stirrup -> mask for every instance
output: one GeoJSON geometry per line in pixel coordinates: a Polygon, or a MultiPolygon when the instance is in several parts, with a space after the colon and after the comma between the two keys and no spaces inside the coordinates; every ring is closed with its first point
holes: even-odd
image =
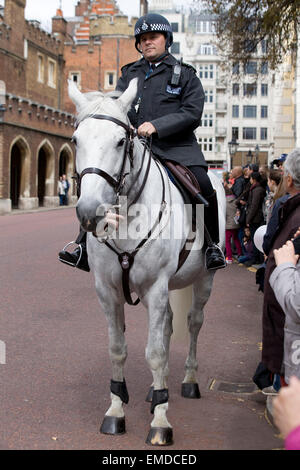
{"type": "Polygon", "coordinates": [[[224,268],[227,266],[226,260],[223,252],[219,245],[215,243],[212,243],[214,244],[208,246],[205,251],[205,268],[208,270],[214,270],[224,268]],[[206,264],[208,251],[212,249],[213,248],[217,248],[220,255],[220,260],[222,257],[222,263],[219,265],[215,267],[207,267],[207,262],[206,264]]]}
{"type": "Polygon", "coordinates": [[[81,244],[79,244],[75,241],[71,241],[64,247],[62,251],[66,251],[66,248],[70,246],[71,245],[77,245],[79,247],[80,251],[80,255],[78,260],[76,264],[72,263],[69,262],[64,260],[59,257],[58,258],[60,261],[73,267],[78,267],[78,266],[80,262],[82,257],[83,251],[81,244]]]}

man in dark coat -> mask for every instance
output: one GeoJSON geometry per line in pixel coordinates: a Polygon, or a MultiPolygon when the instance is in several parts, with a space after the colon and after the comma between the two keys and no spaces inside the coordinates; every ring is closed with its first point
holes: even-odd
{"type": "MultiPolygon", "coordinates": [[[[127,65],[122,68],[122,75],[118,81],[116,90],[124,92],[132,79],[138,78],[138,90],[137,95],[128,114],[131,124],[137,129],[140,136],[148,137],[152,136],[152,152],[162,160],[168,159],[182,164],[190,168],[196,177],[200,185],[203,197],[208,201],[209,207],[205,209],[205,225],[214,244],[206,253],[206,269],[217,269],[226,266],[224,254],[217,244],[219,240],[217,197],[206,171],[208,167],[193,131],[200,125],[205,95],[200,81],[192,67],[178,62],[168,51],[173,41],[172,29],[167,19],[160,15],[152,13],[139,18],[135,26],[136,49],[144,56],[139,61],[127,65]]],[[[81,239],[81,247],[71,254],[64,251],[59,253],[59,260],[80,267],[78,260],[82,253],[86,254],[85,247],[81,239]]]]}
{"type": "Polygon", "coordinates": [[[266,265],[264,292],[263,319],[263,334],[262,363],[271,373],[276,374],[283,375],[283,354],[285,314],[277,301],[273,290],[269,283],[269,279],[276,266],[274,255],[274,249],[278,249],[284,245],[287,241],[293,238],[300,225],[300,149],[297,149],[290,153],[285,163],[284,170],[284,178],[287,191],[290,196],[280,209],[279,214],[279,224],[277,234],[273,241],[266,265]]]}

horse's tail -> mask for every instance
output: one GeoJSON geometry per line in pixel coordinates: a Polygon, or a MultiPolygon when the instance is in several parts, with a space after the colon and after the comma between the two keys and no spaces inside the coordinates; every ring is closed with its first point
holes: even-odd
{"type": "Polygon", "coordinates": [[[186,344],[188,341],[188,328],[187,315],[191,308],[192,304],[193,287],[191,285],[187,287],[179,290],[174,290],[169,292],[169,300],[171,308],[173,312],[173,339],[186,344]]]}

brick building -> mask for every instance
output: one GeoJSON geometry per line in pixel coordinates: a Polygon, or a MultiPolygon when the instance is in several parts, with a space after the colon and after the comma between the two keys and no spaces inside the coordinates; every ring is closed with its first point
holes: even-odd
{"type": "MultiPolygon", "coordinates": [[[[10,212],[12,208],[31,209],[41,205],[49,207],[58,205],[57,182],[59,174],[66,173],[70,182],[74,169],[74,149],[70,141],[73,130],[74,116],[64,110],[63,84],[64,76],[64,60],[63,55],[64,45],[59,38],[40,29],[38,22],[25,21],[24,14],[26,0],[6,0],[4,9],[0,10],[0,213],[10,212]]],[[[70,193],[71,199],[75,189],[72,183],[70,193]]]]}
{"type": "MultiPolygon", "coordinates": [[[[113,90],[116,85],[122,66],[139,59],[139,53],[135,50],[134,25],[138,18],[130,18],[120,13],[115,0],[79,0],[75,9],[75,17],[66,19],[64,58],[65,58],[65,73],[66,77],[74,80],[82,91],[101,90],[105,92],[113,90]]],[[[65,80],[65,103],[67,111],[74,112],[74,107],[67,96],[67,83],[65,80]]],[[[148,2],[141,0],[141,11],[145,11],[148,2]]]]}
{"type": "MultiPolygon", "coordinates": [[[[131,19],[120,13],[115,0],[79,0],[75,8],[75,17],[64,19],[62,10],[58,9],[52,20],[52,34],[42,30],[38,22],[25,20],[24,15],[26,0],[6,0],[4,9],[0,10],[0,214],[10,212],[12,208],[31,209],[41,206],[52,207],[58,205],[57,186],[59,175],[66,173],[71,186],[70,201],[76,201],[75,190],[72,178],[74,171],[74,148],[70,140],[74,129],[73,125],[75,108],[67,94],[67,78],[73,79],[82,91],[101,90],[106,92],[114,89],[122,66],[139,58],[139,53],[135,50],[134,27],[137,18],[131,19]]],[[[147,0],[140,0],[140,14],[146,13],[148,6],[147,0]]]]}

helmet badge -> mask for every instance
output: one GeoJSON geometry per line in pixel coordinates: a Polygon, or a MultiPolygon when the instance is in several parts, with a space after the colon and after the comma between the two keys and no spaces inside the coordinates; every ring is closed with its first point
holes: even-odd
{"type": "Polygon", "coordinates": [[[142,30],[145,31],[149,29],[150,28],[148,24],[144,21],[143,25],[141,27],[142,30]]]}

